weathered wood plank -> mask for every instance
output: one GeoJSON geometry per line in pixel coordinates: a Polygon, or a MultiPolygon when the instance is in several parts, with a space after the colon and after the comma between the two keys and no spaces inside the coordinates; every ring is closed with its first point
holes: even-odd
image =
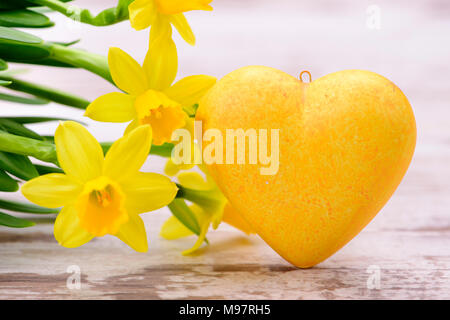
{"type": "Polygon", "coordinates": [[[446,252],[450,245],[450,232],[363,232],[352,242],[329,260],[312,269],[302,270],[294,268],[284,261],[261,241],[255,237],[248,238],[229,228],[223,228],[210,236],[211,244],[194,257],[181,257],[180,250],[187,245],[181,241],[169,242],[152,237],[152,244],[149,254],[134,253],[118,241],[111,239],[101,239],[77,249],[67,250],[56,245],[46,233],[30,233],[31,242],[6,242],[2,234],[2,262],[0,268],[0,298],[82,298],[179,299],[208,298],[261,299],[327,299],[331,298],[348,299],[397,299],[450,298],[450,258],[446,252]],[[66,272],[70,265],[78,265],[81,272],[81,290],[67,289],[66,282],[71,273],[66,272]],[[367,284],[374,268],[380,270],[380,289],[369,289],[367,284]]]}

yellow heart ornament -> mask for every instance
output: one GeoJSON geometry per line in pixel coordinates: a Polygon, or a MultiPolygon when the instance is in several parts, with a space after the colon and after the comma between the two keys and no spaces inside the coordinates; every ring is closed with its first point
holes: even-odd
{"type": "MultiPolygon", "coordinates": [[[[406,97],[394,83],[372,71],[350,70],[333,73],[309,83],[304,82],[276,69],[260,66],[251,66],[236,70],[222,78],[201,100],[196,118],[202,121],[203,133],[209,129],[218,129],[225,137],[227,129],[256,129],[279,129],[279,167],[274,175],[261,174],[261,164],[233,164],[213,163],[208,165],[210,172],[231,204],[252,227],[261,238],[286,260],[298,267],[304,268],[314,266],[332,255],[360,232],[374,217],[391,197],[405,174],[413,156],[416,140],[416,128],[414,114],[406,97]]],[[[246,146],[246,159],[249,159],[250,148],[246,146]]],[[[208,142],[203,141],[203,149],[207,148],[208,142]]]]}

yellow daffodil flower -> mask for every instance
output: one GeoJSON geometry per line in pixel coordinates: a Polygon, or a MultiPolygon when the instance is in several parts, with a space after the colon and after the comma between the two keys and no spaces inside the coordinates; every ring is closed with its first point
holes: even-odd
{"type": "Polygon", "coordinates": [[[62,246],[70,248],[81,246],[95,237],[100,237],[108,234],[116,236],[137,251],[144,252],[148,250],[147,238],[144,224],[139,214],[157,209],[165,206],[173,200],[177,192],[177,186],[163,175],[139,172],[149,153],[153,133],[148,125],[141,126],[115,142],[105,156],[99,143],[83,126],[75,122],[69,121],[59,124],[55,134],[55,141],[58,161],[65,174],[54,173],[41,176],[31,180],[24,184],[21,190],[24,196],[33,203],[50,208],[63,207],[54,224],[54,234],[56,239],[62,246]]]}
{"type": "Polygon", "coordinates": [[[173,25],[178,31],[182,38],[189,44],[194,45],[195,43],[195,37],[190,26],[183,13],[194,10],[199,10],[212,11],[213,9],[209,4],[213,0],[136,0],[129,5],[129,14],[131,26],[137,30],[142,30],[151,26],[151,39],[157,38],[161,33],[161,31],[173,25]]]}
{"type": "Polygon", "coordinates": [[[132,121],[128,127],[126,133],[140,125],[149,124],[153,130],[153,143],[159,145],[171,141],[172,131],[185,126],[187,116],[183,109],[185,107],[190,107],[196,103],[216,81],[214,77],[203,75],[189,76],[172,85],[177,73],[177,61],[176,50],[171,39],[162,38],[152,45],[146,57],[142,67],[130,56],[119,48],[110,48],[108,58],[111,75],[116,85],[126,93],[113,92],[99,97],[88,106],[85,115],[94,120],[105,122],[125,122],[132,121]]]}
{"type": "MultiPolygon", "coordinates": [[[[196,242],[193,247],[187,250],[183,251],[183,255],[191,254],[200,248],[201,244],[205,241],[206,235],[211,225],[215,230],[222,221],[231,225],[247,234],[255,233],[250,226],[229,203],[210,176],[206,174],[206,182],[199,173],[190,171],[191,172],[183,172],[178,175],[178,179],[181,186],[195,190],[199,190],[207,192],[215,200],[208,205],[191,204],[190,209],[194,214],[200,226],[200,234],[196,242]]],[[[188,236],[195,234],[181,223],[175,216],[171,216],[164,224],[159,235],[168,240],[173,240],[188,236]]]]}

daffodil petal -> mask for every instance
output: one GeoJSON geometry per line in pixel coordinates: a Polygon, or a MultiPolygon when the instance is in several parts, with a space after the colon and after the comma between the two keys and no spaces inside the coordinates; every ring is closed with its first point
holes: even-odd
{"type": "Polygon", "coordinates": [[[211,218],[212,223],[212,227],[214,230],[217,229],[220,224],[223,220],[223,218],[224,208],[226,204],[226,200],[224,196],[223,199],[221,203],[216,205],[216,207],[210,209],[212,214],[212,220],[211,218]]]}
{"type": "Polygon", "coordinates": [[[191,189],[200,190],[208,190],[210,187],[203,177],[198,173],[196,172],[190,171],[188,172],[184,172],[180,173],[177,177],[179,182],[181,185],[191,189]]]}
{"type": "Polygon", "coordinates": [[[126,122],[130,121],[136,117],[136,114],[134,106],[134,101],[133,97],[125,93],[113,92],[101,96],[95,100],[88,106],[84,115],[94,120],[104,122],[126,122]]]}
{"type": "Polygon", "coordinates": [[[173,240],[189,236],[195,234],[191,231],[180,222],[175,216],[171,216],[163,225],[160,232],[160,236],[167,240],[173,240]]]}
{"type": "Polygon", "coordinates": [[[189,207],[194,214],[197,220],[201,227],[204,223],[208,223],[208,225],[211,221],[211,215],[209,212],[205,211],[203,207],[196,204],[193,204],[189,206],[189,207]]]}
{"type": "Polygon", "coordinates": [[[156,0],[156,4],[159,11],[164,14],[168,15],[195,10],[199,10],[212,11],[213,9],[209,4],[214,0],[156,0]]]}
{"type": "Polygon", "coordinates": [[[172,24],[177,30],[181,36],[187,43],[191,45],[195,45],[195,40],[196,42],[195,36],[187,20],[184,15],[185,14],[179,13],[180,14],[170,15],[169,18],[172,24]]]}
{"type": "Polygon", "coordinates": [[[80,226],[78,216],[75,207],[71,206],[65,206],[62,210],[58,215],[55,222],[54,227],[54,235],[59,244],[65,247],[69,248],[73,248],[78,247],[90,241],[94,237],[90,234],[80,226]]]}
{"type": "Polygon", "coordinates": [[[68,176],[72,179],[79,182],[85,182],[93,179],[101,175],[103,165],[104,157],[102,149],[97,140],[79,123],[72,121],[67,121],[61,123],[56,130],[55,135],[55,141],[58,161],[61,167],[68,176]]]}
{"type": "Polygon", "coordinates": [[[125,130],[124,135],[127,135],[128,134],[139,126],[139,123],[137,119],[134,119],[134,120],[130,122],[128,126],[127,126],[125,130]]]}
{"type": "Polygon", "coordinates": [[[82,186],[74,181],[64,174],[52,173],[53,174],[48,174],[32,179],[24,184],[21,189],[22,194],[30,201],[41,206],[51,208],[57,208],[74,202],[79,193],[82,191],[82,186]]]}
{"type": "Polygon", "coordinates": [[[172,29],[169,17],[170,16],[158,14],[155,18],[152,25],[150,32],[150,44],[157,39],[161,37],[166,38],[171,38],[172,34],[172,29]]]}
{"type": "Polygon", "coordinates": [[[241,215],[237,212],[237,210],[232,207],[230,203],[226,203],[223,214],[222,221],[240,230],[248,235],[250,234],[254,234],[255,232],[248,222],[244,220],[241,215]]]}
{"type": "Polygon", "coordinates": [[[143,69],[131,56],[119,48],[112,47],[109,49],[108,62],[112,78],[115,84],[122,90],[133,95],[139,95],[148,89],[148,82],[143,69]]]}
{"type": "Polygon", "coordinates": [[[164,93],[170,98],[178,102],[184,106],[191,106],[198,103],[199,101],[205,94],[217,81],[215,77],[204,75],[196,75],[184,78],[176,83],[171,87],[167,89],[164,93]]]}
{"type": "Polygon", "coordinates": [[[176,164],[170,159],[167,160],[169,161],[167,161],[164,169],[164,173],[169,176],[174,176],[181,170],[180,166],[176,164]]]}
{"type": "Polygon", "coordinates": [[[150,150],[152,138],[152,131],[150,126],[146,125],[141,125],[115,142],[113,144],[106,155],[103,172],[105,176],[111,178],[117,182],[120,182],[125,179],[136,174],[142,166],[148,156],[150,150]]]}
{"type": "Polygon", "coordinates": [[[202,225],[201,230],[201,232],[198,238],[193,247],[189,249],[182,252],[183,255],[188,255],[193,253],[198,250],[204,241],[205,241],[206,235],[208,231],[210,222],[209,221],[205,221],[202,225]]]}
{"type": "Polygon", "coordinates": [[[128,245],[133,249],[139,252],[148,252],[148,244],[146,232],[144,224],[141,218],[136,214],[129,214],[129,220],[124,224],[120,227],[119,231],[116,235],[117,237],[128,245]]]}
{"type": "Polygon", "coordinates": [[[152,27],[150,45],[143,66],[148,78],[149,88],[152,89],[162,91],[170,87],[176,76],[178,67],[178,59],[176,46],[171,37],[172,33],[170,24],[167,18],[164,17],[156,20],[156,21],[152,27]]]}
{"type": "Polygon", "coordinates": [[[151,25],[155,18],[158,13],[154,4],[154,0],[135,0],[128,6],[129,14],[129,19],[132,27],[136,30],[142,30],[147,28],[151,25]]]}
{"type": "Polygon", "coordinates": [[[155,210],[163,207],[169,204],[176,196],[178,189],[175,184],[168,178],[160,174],[139,172],[135,175],[131,176],[127,179],[122,181],[122,189],[126,196],[126,206],[129,212],[130,211],[138,214],[155,210]]]}
{"type": "Polygon", "coordinates": [[[216,201],[208,205],[204,204],[200,206],[201,205],[194,204],[190,206],[191,209],[195,214],[200,225],[203,225],[204,221],[208,221],[208,223],[212,223],[212,228],[216,230],[222,221],[223,213],[226,202],[225,196],[216,193],[216,201]]]}

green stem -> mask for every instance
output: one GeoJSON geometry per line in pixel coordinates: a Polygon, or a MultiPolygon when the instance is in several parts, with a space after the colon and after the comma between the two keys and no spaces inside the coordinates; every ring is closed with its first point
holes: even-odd
{"type": "Polygon", "coordinates": [[[29,1],[38,4],[42,6],[45,6],[55,11],[65,14],[70,10],[71,5],[60,1],[52,0],[31,0],[29,1]]]}
{"type": "MultiPolygon", "coordinates": [[[[172,213],[178,220],[182,224],[196,235],[200,236],[202,231],[196,216],[192,211],[187,205],[183,199],[177,198],[172,201],[168,206],[168,207],[172,213]]],[[[204,241],[209,245],[209,240],[205,237],[204,241]]]]}
{"type": "Polygon", "coordinates": [[[57,0],[28,0],[31,2],[47,7],[64,15],[76,21],[96,26],[108,26],[128,19],[128,5],[134,0],[119,0],[117,7],[109,8],[99,13],[98,15],[94,16],[89,10],[80,8],[71,4],[67,4],[57,0]]]}
{"type": "Polygon", "coordinates": [[[16,217],[10,215],[2,212],[0,212],[0,225],[3,226],[14,228],[23,228],[30,227],[35,225],[35,223],[31,221],[16,217]]]}
{"type": "Polygon", "coordinates": [[[188,207],[183,199],[174,199],[168,206],[169,209],[176,218],[185,226],[196,235],[200,235],[201,229],[196,217],[189,207],[188,207]]]}
{"type": "Polygon", "coordinates": [[[8,76],[0,75],[0,79],[3,80],[11,81],[11,84],[5,87],[13,90],[26,93],[31,94],[35,96],[59,103],[60,104],[73,107],[80,109],[84,109],[91,103],[84,99],[74,95],[58,90],[44,86],[21,80],[8,76]]]}
{"type": "Polygon", "coordinates": [[[69,64],[75,67],[82,68],[94,73],[98,75],[108,81],[114,84],[109,69],[107,58],[101,55],[96,54],[82,50],[63,46],[55,44],[51,46],[52,54],[52,58],[57,61],[69,64]]]}
{"type": "Polygon", "coordinates": [[[109,69],[107,58],[101,55],[70,47],[66,45],[58,44],[54,42],[44,42],[42,39],[28,33],[11,29],[3,27],[0,37],[0,55],[2,60],[6,61],[44,65],[82,68],[100,76],[113,84],[109,69]]]}
{"type": "Polygon", "coordinates": [[[60,209],[54,209],[46,208],[31,204],[12,201],[0,199],[0,208],[11,211],[26,213],[41,214],[52,214],[59,213],[60,209]]]}
{"type": "Polygon", "coordinates": [[[201,206],[212,207],[217,205],[222,201],[213,196],[209,190],[197,190],[184,187],[177,183],[178,190],[179,188],[176,198],[183,198],[187,200],[191,201],[201,206]]]}
{"type": "Polygon", "coordinates": [[[42,161],[57,164],[57,161],[55,145],[49,142],[33,139],[15,135],[0,131],[0,151],[2,151],[28,156],[30,156],[42,161]]]}
{"type": "Polygon", "coordinates": [[[43,175],[53,173],[63,173],[65,172],[61,169],[56,167],[52,167],[48,166],[35,164],[34,166],[38,172],[40,174],[38,175],[43,175]]]}

